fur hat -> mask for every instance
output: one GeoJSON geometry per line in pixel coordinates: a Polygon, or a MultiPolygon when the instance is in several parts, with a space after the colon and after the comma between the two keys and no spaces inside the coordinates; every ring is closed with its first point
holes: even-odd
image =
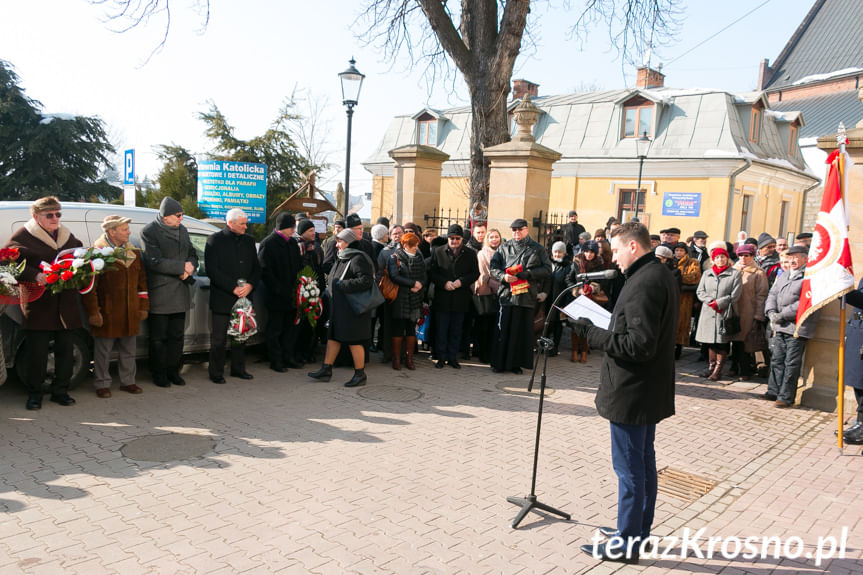
{"type": "Polygon", "coordinates": [[[127,224],[131,222],[131,218],[127,218],[117,215],[107,215],[103,220],[101,226],[102,230],[107,232],[109,229],[113,229],[122,225],[127,224]]]}
{"type": "Polygon", "coordinates": [[[31,204],[31,215],[45,211],[61,210],[61,205],[58,199],[54,196],[46,196],[38,199],[31,204]]]}

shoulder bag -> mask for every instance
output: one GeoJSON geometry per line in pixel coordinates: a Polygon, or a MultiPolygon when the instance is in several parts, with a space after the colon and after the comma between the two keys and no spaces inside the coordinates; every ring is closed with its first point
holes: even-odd
{"type": "MultiPolygon", "coordinates": [[[[366,291],[350,293],[344,293],[345,298],[352,310],[356,315],[362,315],[382,305],[385,301],[384,297],[381,293],[376,283],[373,280],[371,287],[366,291]]],[[[342,280],[346,274],[352,262],[351,259],[339,279],[342,280]]],[[[371,263],[371,258],[363,252],[363,256],[371,263]]],[[[373,263],[370,269],[374,269],[373,263]]]]}
{"type": "MultiPolygon", "coordinates": [[[[397,299],[399,288],[399,286],[392,281],[389,274],[387,265],[384,269],[378,286],[382,295],[387,302],[393,302],[397,299]]],[[[400,268],[400,260],[394,253],[393,255],[397,264],[397,268],[400,268]]]]}
{"type": "Polygon", "coordinates": [[[735,312],[731,303],[726,311],[722,315],[719,321],[719,326],[718,330],[720,335],[727,337],[732,337],[738,334],[741,330],[740,318],[735,312]]]}

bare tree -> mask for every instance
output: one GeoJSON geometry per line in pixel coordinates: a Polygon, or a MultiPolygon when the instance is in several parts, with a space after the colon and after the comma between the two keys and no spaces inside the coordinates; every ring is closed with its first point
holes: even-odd
{"type": "MultiPolygon", "coordinates": [[[[489,166],[483,155],[483,148],[509,141],[507,102],[513,66],[522,49],[523,40],[531,40],[528,22],[531,0],[365,0],[363,13],[359,20],[364,26],[361,36],[381,47],[388,58],[405,51],[412,63],[424,63],[428,84],[433,84],[438,77],[448,77],[452,64],[460,72],[468,89],[472,107],[470,178],[470,203],[488,200],[489,166]]],[[[622,65],[646,54],[652,47],[662,45],[676,34],[682,0],[585,0],[584,7],[572,28],[572,34],[583,41],[590,29],[601,22],[607,25],[609,37],[621,56],[622,65]]],[[[170,27],[171,0],[89,0],[90,4],[107,6],[109,20],[124,23],[123,31],[145,24],[153,17],[164,14],[166,19],[164,36],[156,51],[165,43],[170,27]]],[[[210,16],[210,0],[192,0],[196,5],[206,26],[210,16]]]]}

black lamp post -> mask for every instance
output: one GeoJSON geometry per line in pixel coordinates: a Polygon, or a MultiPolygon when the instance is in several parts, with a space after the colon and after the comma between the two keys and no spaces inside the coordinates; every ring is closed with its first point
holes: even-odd
{"type": "Polygon", "coordinates": [[[637,155],[639,159],[639,167],[637,185],[635,193],[635,215],[632,217],[638,219],[639,209],[639,197],[642,178],[642,173],[644,160],[646,159],[653,141],[647,136],[647,132],[645,130],[640,137],[636,139],[636,145],[637,155]]]}
{"type": "Polygon", "coordinates": [[[354,67],[355,61],[353,58],[349,61],[351,65],[343,72],[339,74],[341,85],[343,99],[343,103],[347,109],[347,137],[346,158],[344,192],[344,209],[343,216],[347,217],[350,206],[350,167],[351,145],[351,135],[353,108],[357,105],[360,91],[365,76],[354,67]]]}

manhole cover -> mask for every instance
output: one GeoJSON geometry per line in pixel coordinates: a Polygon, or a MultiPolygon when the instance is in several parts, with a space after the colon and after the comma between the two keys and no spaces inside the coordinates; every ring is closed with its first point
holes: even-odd
{"type": "MultiPolygon", "coordinates": [[[[495,385],[496,388],[507,393],[525,395],[539,395],[540,387],[539,383],[535,382],[531,392],[527,392],[527,381],[522,382],[500,382],[495,385]]],[[[545,395],[548,396],[555,394],[555,389],[547,385],[545,389],[545,395]]]]}
{"type": "Polygon", "coordinates": [[[217,442],[211,437],[197,435],[174,433],[145,436],[134,440],[121,447],[121,453],[127,458],[138,461],[165,462],[190,459],[202,457],[214,449],[217,442]]]}
{"type": "Polygon", "coordinates": [[[423,394],[418,390],[412,388],[397,386],[385,386],[377,386],[365,387],[359,390],[358,394],[366,399],[382,401],[403,402],[416,400],[421,398],[423,394]]]}
{"type": "Polygon", "coordinates": [[[658,471],[658,491],[685,501],[693,502],[709,492],[716,484],[716,482],[707,478],[672,468],[666,467],[658,471]]]}

